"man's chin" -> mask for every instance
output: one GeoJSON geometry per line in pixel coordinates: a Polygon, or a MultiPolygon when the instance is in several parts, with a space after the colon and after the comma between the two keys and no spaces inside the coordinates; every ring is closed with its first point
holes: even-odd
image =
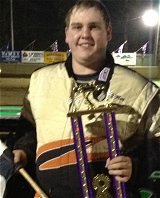
{"type": "Polygon", "coordinates": [[[93,57],[91,56],[82,56],[84,57],[80,57],[81,62],[85,62],[83,63],[87,62],[88,62],[88,63],[93,61],[93,57]]]}
{"type": "Polygon", "coordinates": [[[79,57],[82,59],[86,60],[90,60],[91,59],[92,61],[95,56],[95,54],[90,52],[83,52],[79,54],[81,55],[79,57]]]}

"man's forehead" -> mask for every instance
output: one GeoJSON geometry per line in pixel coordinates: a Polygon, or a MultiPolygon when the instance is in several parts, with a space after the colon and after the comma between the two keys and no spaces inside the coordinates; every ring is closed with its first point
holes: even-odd
{"type": "Polygon", "coordinates": [[[72,12],[71,16],[70,17],[70,23],[74,22],[78,22],[77,20],[85,22],[84,21],[88,20],[86,19],[91,20],[92,23],[99,23],[102,18],[103,20],[103,17],[99,10],[97,10],[93,7],[94,8],[89,8],[89,9],[82,7],[78,8],[75,8],[72,12]],[[85,19],[83,18],[81,18],[81,16],[83,17],[85,14],[85,19]],[[99,16],[99,17],[96,16],[100,15],[99,16]],[[92,12],[93,14],[90,13],[92,12]]]}
{"type": "Polygon", "coordinates": [[[87,13],[90,11],[91,11],[98,14],[102,16],[102,13],[99,11],[101,10],[99,10],[94,7],[90,7],[88,8],[84,7],[80,7],[78,8],[74,8],[71,14],[71,16],[77,15],[83,13],[89,14],[87,13]]]}

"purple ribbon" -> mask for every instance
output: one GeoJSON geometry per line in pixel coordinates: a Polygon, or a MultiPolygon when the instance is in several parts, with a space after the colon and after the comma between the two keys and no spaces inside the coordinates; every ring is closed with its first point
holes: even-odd
{"type": "MultiPolygon", "coordinates": [[[[120,149],[119,147],[118,136],[116,123],[115,116],[114,112],[110,112],[112,113],[104,113],[104,118],[106,129],[106,133],[108,145],[110,159],[113,159],[115,157],[114,154],[115,153],[116,153],[116,156],[120,155],[120,149]],[[113,147],[111,138],[113,138],[115,143],[115,147],[113,147]],[[113,153],[114,148],[115,150],[113,153]]],[[[116,180],[114,176],[113,177],[113,182],[114,192],[115,198],[126,198],[126,194],[125,187],[124,183],[122,182],[119,184],[117,180],[116,180]],[[119,186],[120,185],[120,192],[119,194],[119,190],[117,190],[119,186]]]]}

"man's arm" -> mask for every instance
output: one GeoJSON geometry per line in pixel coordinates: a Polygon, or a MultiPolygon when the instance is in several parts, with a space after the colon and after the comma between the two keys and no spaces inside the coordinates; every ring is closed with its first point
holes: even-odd
{"type": "Polygon", "coordinates": [[[24,105],[21,113],[19,125],[17,133],[17,140],[14,146],[13,152],[14,154],[14,161],[15,163],[19,162],[25,165],[28,163],[32,163],[35,161],[36,153],[36,147],[37,143],[36,136],[36,128],[30,105],[30,104],[27,98],[28,97],[28,93],[27,93],[24,98],[24,105]]]}

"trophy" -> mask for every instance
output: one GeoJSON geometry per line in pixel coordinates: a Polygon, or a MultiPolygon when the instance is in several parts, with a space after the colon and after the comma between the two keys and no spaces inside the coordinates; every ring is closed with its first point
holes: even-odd
{"type": "Polygon", "coordinates": [[[66,115],[71,118],[71,122],[74,140],[75,148],[77,163],[79,174],[80,182],[82,193],[82,198],[93,198],[94,196],[93,191],[96,191],[96,198],[112,198],[110,191],[111,186],[113,184],[114,198],[126,198],[125,186],[124,183],[117,181],[113,175],[112,177],[112,183],[108,176],[104,174],[98,174],[94,177],[92,181],[91,180],[88,164],[86,149],[82,119],[82,115],[88,115],[98,113],[103,113],[103,119],[105,126],[106,136],[106,140],[108,144],[109,154],[110,159],[120,155],[120,151],[117,132],[115,116],[116,105],[109,104],[104,107],[95,108],[94,104],[88,98],[89,94],[96,90],[98,92],[105,91],[105,85],[97,85],[94,83],[90,83],[92,84],[87,84],[78,86],[73,88],[73,92],[77,94],[82,93],[88,104],[88,109],[80,111],[76,109],[74,102],[72,103],[74,107],[73,110],[66,115]]]}

